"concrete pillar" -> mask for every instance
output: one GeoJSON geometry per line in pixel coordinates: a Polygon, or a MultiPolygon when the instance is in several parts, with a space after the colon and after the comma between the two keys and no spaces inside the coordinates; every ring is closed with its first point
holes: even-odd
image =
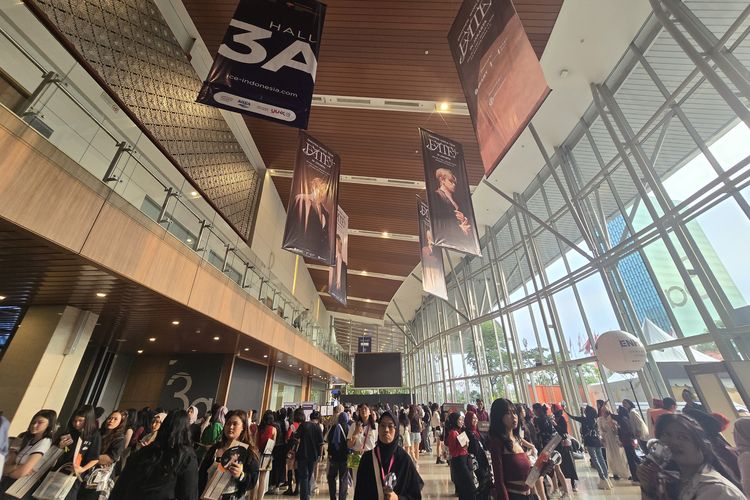
{"type": "Polygon", "coordinates": [[[0,407],[11,421],[10,434],[16,435],[25,430],[34,413],[43,408],[51,409],[60,412],[99,316],[70,306],[35,306],[28,309],[19,326],[7,351],[0,362],[0,407]]]}

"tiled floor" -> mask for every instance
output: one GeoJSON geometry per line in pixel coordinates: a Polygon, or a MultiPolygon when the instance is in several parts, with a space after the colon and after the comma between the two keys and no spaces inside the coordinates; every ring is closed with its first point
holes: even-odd
{"type": "MultiPolygon", "coordinates": [[[[636,486],[631,486],[630,481],[624,480],[616,481],[612,480],[614,487],[611,491],[603,491],[596,488],[598,477],[595,471],[589,467],[588,458],[576,461],[577,471],[580,479],[577,493],[570,492],[570,498],[583,500],[598,499],[636,500],[641,498],[640,489],[636,486]]],[[[422,490],[423,498],[455,498],[452,494],[454,490],[450,478],[448,465],[436,465],[434,455],[429,456],[423,455],[419,461],[419,471],[425,483],[424,489],[422,490]]],[[[319,494],[312,498],[323,499],[328,498],[328,489],[325,478],[325,466],[321,463],[318,480],[319,494]]],[[[294,497],[285,497],[278,495],[265,497],[278,499],[294,497]]],[[[347,498],[353,498],[352,491],[347,498]]],[[[552,497],[553,500],[559,497],[552,497]]]]}

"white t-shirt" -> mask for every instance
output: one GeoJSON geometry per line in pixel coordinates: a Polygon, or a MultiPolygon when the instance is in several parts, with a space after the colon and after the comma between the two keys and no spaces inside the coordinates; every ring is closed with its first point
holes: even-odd
{"type": "Polygon", "coordinates": [[[52,442],[50,438],[43,438],[35,443],[31,442],[19,451],[15,458],[15,464],[21,465],[26,463],[32,455],[37,454],[44,455],[48,451],[51,446],[52,442]]]}
{"type": "Polygon", "coordinates": [[[399,425],[399,432],[402,438],[402,447],[407,448],[411,447],[412,443],[411,442],[411,438],[410,427],[402,425],[399,425]]]}
{"type": "Polygon", "coordinates": [[[433,429],[441,426],[440,419],[440,415],[438,411],[434,411],[432,414],[431,419],[431,426],[433,429]]]}
{"type": "MultiPolygon", "coordinates": [[[[373,429],[369,425],[365,425],[355,439],[352,449],[357,452],[362,453],[373,449],[377,441],[378,432],[376,423],[373,429]]],[[[356,427],[356,423],[352,423],[349,428],[347,439],[351,439],[354,434],[356,427]]]]}

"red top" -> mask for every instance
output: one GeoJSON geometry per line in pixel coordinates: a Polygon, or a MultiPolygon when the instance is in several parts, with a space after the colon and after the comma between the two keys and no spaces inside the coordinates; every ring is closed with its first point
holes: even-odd
{"type": "Polygon", "coordinates": [[[454,429],[449,432],[447,440],[449,451],[452,458],[468,455],[468,450],[462,447],[458,441],[457,437],[459,433],[454,429]]]}
{"type": "Polygon", "coordinates": [[[293,435],[297,430],[300,424],[299,422],[293,422],[290,426],[286,437],[288,442],[292,437],[293,435]]]}
{"type": "Polygon", "coordinates": [[[262,431],[257,434],[257,445],[260,453],[262,454],[264,451],[268,441],[273,438],[273,435],[276,428],[272,425],[267,425],[262,431]]]}
{"type": "Polygon", "coordinates": [[[516,491],[529,491],[528,486],[517,484],[507,484],[511,481],[518,481],[522,482],[526,480],[531,470],[532,465],[526,453],[504,453],[504,444],[499,440],[495,438],[491,438],[489,447],[491,454],[492,462],[492,466],[494,473],[494,488],[496,492],[495,498],[499,500],[509,500],[508,489],[516,491]]]}

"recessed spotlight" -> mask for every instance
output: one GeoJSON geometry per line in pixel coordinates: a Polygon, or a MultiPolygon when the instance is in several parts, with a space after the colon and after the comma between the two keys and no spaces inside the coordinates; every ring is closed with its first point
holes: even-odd
{"type": "Polygon", "coordinates": [[[97,292],[96,295],[97,297],[102,298],[106,297],[108,295],[105,293],[101,292],[97,292]]]}
{"type": "Polygon", "coordinates": [[[444,101],[438,105],[438,110],[441,112],[445,112],[449,110],[450,109],[450,105],[448,102],[444,101]]]}
{"type": "Polygon", "coordinates": [[[243,349],[245,350],[243,351],[247,351],[251,350],[247,347],[243,349]]]}
{"type": "Polygon", "coordinates": [[[192,238],[187,238],[186,241],[187,243],[191,243],[193,242],[192,238]]]}
{"type": "Polygon", "coordinates": [[[366,301],[366,302],[371,303],[372,302],[371,299],[367,298],[366,301]]]}
{"type": "Polygon", "coordinates": [[[2,295],[0,295],[0,301],[5,300],[6,298],[6,296],[2,295]]]}
{"type": "Polygon", "coordinates": [[[268,171],[270,174],[274,174],[275,172],[275,170],[273,169],[269,169],[268,171]]]}
{"type": "Polygon", "coordinates": [[[263,358],[268,358],[268,355],[263,355],[263,358]]]}
{"type": "Polygon", "coordinates": [[[191,352],[196,352],[196,349],[191,349],[191,352]]]}
{"type": "Polygon", "coordinates": [[[144,351],[141,349],[137,350],[138,355],[139,354],[142,354],[144,351]]]}
{"type": "Polygon", "coordinates": [[[429,55],[429,50],[425,50],[424,53],[425,55],[429,55]]]}
{"type": "Polygon", "coordinates": [[[117,342],[125,342],[128,340],[123,338],[119,338],[114,340],[117,342]]]}
{"type": "Polygon", "coordinates": [[[190,194],[190,196],[197,197],[199,196],[199,193],[196,191],[191,191],[190,194]]]}
{"type": "Polygon", "coordinates": [[[299,368],[299,371],[303,370],[301,369],[303,368],[299,368]]]}
{"type": "Polygon", "coordinates": [[[388,238],[390,237],[390,233],[386,231],[385,231],[381,233],[384,238],[388,238]]]}
{"type": "Polygon", "coordinates": [[[369,273],[365,270],[364,270],[362,271],[361,272],[362,275],[366,275],[369,273]]]}
{"type": "Polygon", "coordinates": [[[290,364],[289,363],[289,367],[292,367],[294,365],[290,364]]]}
{"type": "Polygon", "coordinates": [[[281,360],[279,360],[276,362],[281,363],[281,360]]]}
{"type": "Polygon", "coordinates": [[[174,325],[179,325],[180,323],[180,321],[179,320],[175,320],[171,322],[174,325]]]}
{"type": "Polygon", "coordinates": [[[156,340],[156,338],[155,337],[152,337],[148,338],[148,341],[151,342],[155,342],[156,340]]]}
{"type": "Polygon", "coordinates": [[[214,335],[213,340],[216,341],[220,340],[220,337],[219,336],[215,336],[214,335]]]}

